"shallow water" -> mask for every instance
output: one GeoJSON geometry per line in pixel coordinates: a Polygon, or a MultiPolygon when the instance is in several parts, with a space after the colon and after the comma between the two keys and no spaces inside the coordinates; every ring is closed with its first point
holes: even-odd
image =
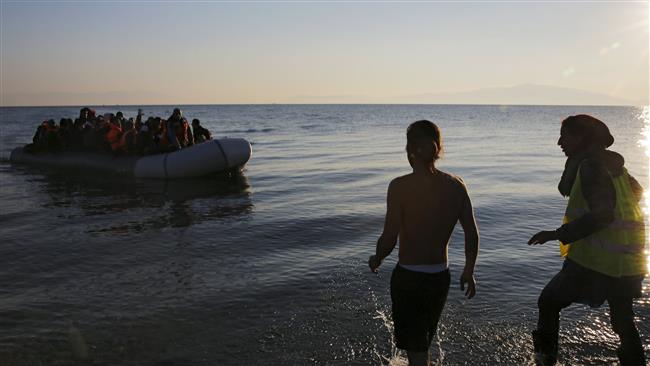
{"type": "MultiPolygon", "coordinates": [[[[639,142],[646,124],[638,107],[553,107],[348,105],[304,106],[269,105],[265,106],[187,106],[182,109],[188,118],[197,118],[217,136],[244,137],[253,144],[253,157],[241,177],[164,181],[143,181],[84,172],[62,172],[10,164],[7,159],[12,148],[30,141],[38,122],[46,118],[75,117],[79,108],[0,108],[0,239],[0,365],[222,365],[263,364],[392,365],[405,364],[392,345],[388,283],[396,252],[387,261],[376,276],[365,267],[383,223],[386,190],[391,178],[410,172],[404,151],[406,125],[421,118],[434,120],[442,129],[446,152],[439,169],[461,176],[469,187],[481,232],[481,250],[476,275],[479,284],[477,297],[466,301],[456,283],[464,262],[462,232],[458,227],[450,245],[452,288],[439,328],[439,342],[432,346],[435,356],[446,365],[521,365],[529,362],[532,345],[528,336],[536,321],[536,300],[542,288],[561,266],[555,243],[531,249],[525,242],[538,230],[559,227],[566,202],[555,190],[565,159],[556,144],[561,119],[571,114],[590,113],[606,121],[616,139],[613,149],[625,155],[629,171],[647,188],[649,159],[639,142]]],[[[561,358],[564,365],[614,363],[617,338],[610,329],[606,308],[592,309],[575,305],[563,312],[561,358]]],[[[636,302],[637,322],[648,351],[650,346],[650,300],[643,298],[636,302]]],[[[143,107],[147,115],[169,116],[174,106],[143,107]]],[[[134,116],[138,107],[122,107],[126,116],[134,116]]],[[[98,113],[115,112],[118,108],[96,107],[98,113]]]]}

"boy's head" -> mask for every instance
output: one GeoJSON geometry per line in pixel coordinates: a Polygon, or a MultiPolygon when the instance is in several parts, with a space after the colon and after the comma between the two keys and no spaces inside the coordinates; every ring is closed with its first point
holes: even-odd
{"type": "Polygon", "coordinates": [[[432,163],[440,158],[443,149],[440,129],[433,123],[427,120],[420,120],[412,123],[407,129],[407,144],[406,148],[409,161],[412,165],[414,160],[426,163],[432,163]]]}

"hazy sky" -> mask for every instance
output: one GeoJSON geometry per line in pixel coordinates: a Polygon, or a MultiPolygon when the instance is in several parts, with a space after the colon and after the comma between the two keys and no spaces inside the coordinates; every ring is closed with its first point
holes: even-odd
{"type": "Polygon", "coordinates": [[[266,2],[168,1],[1,1],[1,66],[0,105],[163,104],[240,103],[434,102],[437,95],[530,83],[578,89],[639,103],[649,104],[649,2],[573,2],[542,1],[440,2],[266,2]]]}

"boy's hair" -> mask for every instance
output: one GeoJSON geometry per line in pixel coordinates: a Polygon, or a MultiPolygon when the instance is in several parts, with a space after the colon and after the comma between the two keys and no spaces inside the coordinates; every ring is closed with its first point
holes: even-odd
{"type": "Polygon", "coordinates": [[[410,124],[407,130],[407,149],[408,151],[408,146],[415,147],[417,143],[428,142],[432,143],[436,147],[433,151],[433,155],[418,155],[419,150],[408,152],[420,160],[432,162],[437,160],[441,157],[443,149],[441,133],[439,127],[432,122],[427,120],[420,120],[410,124]]]}

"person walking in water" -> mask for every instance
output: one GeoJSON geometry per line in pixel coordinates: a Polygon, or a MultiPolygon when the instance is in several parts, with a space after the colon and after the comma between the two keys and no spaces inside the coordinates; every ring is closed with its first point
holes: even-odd
{"type": "Polygon", "coordinates": [[[442,140],[439,128],[430,121],[423,120],[412,123],[407,130],[407,158],[414,172],[393,180],[388,187],[386,216],[383,231],[377,242],[375,255],[370,256],[368,263],[371,270],[376,273],[384,258],[388,256],[394,248],[399,237],[399,261],[392,274],[391,283],[392,314],[394,325],[394,336],[397,348],[406,350],[410,366],[430,365],[429,347],[436,333],[438,321],[445,304],[450,284],[450,276],[447,259],[447,247],[456,222],[460,221],[465,234],[466,265],[460,279],[461,291],[467,284],[466,297],[473,298],[476,292],[476,284],[473,276],[479,245],[479,237],[472,206],[466,187],[461,179],[441,171],[434,166],[442,151],[442,140]]]}
{"type": "Polygon", "coordinates": [[[606,149],[615,142],[607,126],[601,121],[589,115],[577,115],[566,118],[562,123],[558,144],[568,158],[558,187],[561,194],[569,197],[563,225],[554,231],[540,231],[529,240],[528,245],[537,245],[553,240],[559,240],[561,253],[565,258],[562,269],[544,288],[538,300],[539,316],[537,328],[533,333],[535,360],[538,365],[553,365],[557,362],[559,322],[559,311],[573,303],[581,303],[596,307],[608,301],[612,328],[621,337],[617,355],[622,366],[645,366],[645,356],[641,340],[634,322],[633,299],[641,296],[642,282],[647,270],[645,246],[644,218],[638,203],[642,196],[642,188],[624,167],[624,159],[620,154],[606,149]]]}

